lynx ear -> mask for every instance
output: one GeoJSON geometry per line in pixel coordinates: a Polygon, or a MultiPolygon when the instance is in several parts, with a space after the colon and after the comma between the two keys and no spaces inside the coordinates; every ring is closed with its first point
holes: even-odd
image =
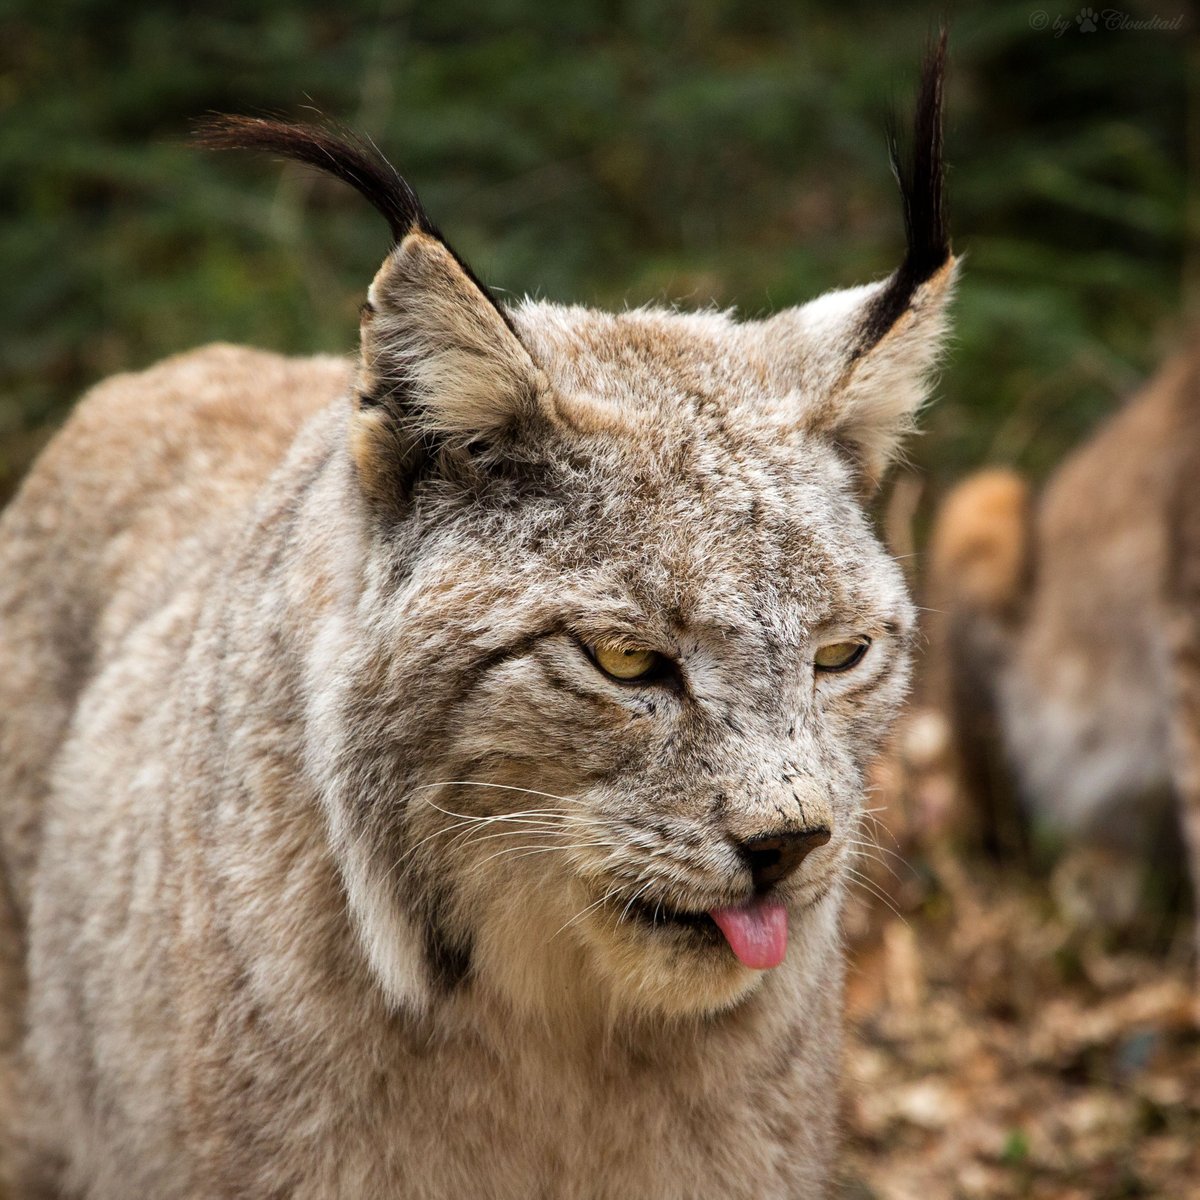
{"type": "Polygon", "coordinates": [[[364,475],[370,473],[370,457],[381,452],[393,456],[397,437],[420,446],[491,439],[534,411],[545,381],[502,310],[437,234],[418,228],[406,235],[388,256],[372,284],[362,312],[361,355],[358,383],[360,404],[355,433],[355,454],[364,475]]]}
{"type": "Polygon", "coordinates": [[[946,38],[944,31],[924,62],[917,105],[911,160],[902,165],[894,133],[889,137],[893,169],[901,189],[907,239],[906,260],[892,276],[876,284],[830,293],[764,323],[772,360],[783,363],[782,372],[802,406],[802,421],[809,431],[830,437],[850,456],[866,488],[874,487],[897,451],[925,397],[929,375],[941,349],[957,262],[951,255],[943,195],[942,102],[946,38]]]}
{"type": "Polygon", "coordinates": [[[219,117],[202,125],[198,137],[207,147],[267,150],[326,171],[357,189],[388,221],[395,245],[375,278],[362,311],[358,404],[352,427],[352,452],[367,490],[392,492],[434,449],[491,438],[534,411],[545,380],[517,336],[505,311],[431,223],[413,190],[374,147],[317,127],[244,117],[219,117]]]}

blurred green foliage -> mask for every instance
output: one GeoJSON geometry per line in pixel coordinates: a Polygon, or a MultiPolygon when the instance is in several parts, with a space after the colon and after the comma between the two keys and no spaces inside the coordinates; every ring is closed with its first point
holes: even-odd
{"type": "MultiPolygon", "coordinates": [[[[302,115],[307,104],[371,135],[408,174],[436,219],[482,275],[502,290],[611,306],[652,301],[729,305],[754,315],[890,271],[903,251],[900,214],[883,142],[888,105],[907,111],[922,48],[941,7],[846,0],[835,6],[765,0],[497,0],[487,5],[399,0],[212,0],[205,7],[87,0],[2,0],[0,25],[0,496],[12,486],[33,450],[85,386],[102,376],[218,337],[292,351],[353,350],[358,304],[386,246],[383,224],[350,194],[297,168],[196,153],[186,142],[190,120],[211,110],[302,115]]],[[[1079,31],[1072,9],[1004,1],[953,6],[947,140],[955,248],[967,254],[948,371],[912,457],[940,485],[983,460],[1015,461],[1041,474],[1182,336],[1188,289],[1188,145],[1196,62],[1187,32],[1079,31]],[[1041,11],[1068,27],[1036,29],[1041,11]]],[[[1132,14],[1174,17],[1176,8],[1133,6],[1132,14]]]]}

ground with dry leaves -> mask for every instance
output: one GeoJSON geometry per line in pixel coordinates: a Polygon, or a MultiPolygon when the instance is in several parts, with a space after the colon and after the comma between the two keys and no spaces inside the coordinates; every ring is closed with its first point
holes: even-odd
{"type": "Polygon", "coordinates": [[[861,895],[850,912],[851,963],[848,996],[845,1200],[1009,1200],[1116,1200],[1129,1197],[1200,1200],[1200,1046],[1187,914],[1153,937],[1119,936],[1080,919],[1079,907],[1064,901],[1054,875],[1015,871],[974,858],[943,831],[924,829],[894,776],[885,778],[879,794],[889,802],[877,831],[880,863],[870,863],[872,885],[888,892],[888,903],[861,895]]]}

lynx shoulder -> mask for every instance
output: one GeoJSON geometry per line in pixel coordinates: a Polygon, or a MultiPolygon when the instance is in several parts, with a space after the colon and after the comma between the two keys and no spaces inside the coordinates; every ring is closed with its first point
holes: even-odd
{"type": "Polygon", "coordinates": [[[334,172],[387,217],[394,243],[367,295],[357,365],[214,346],[103,384],[86,397],[0,520],[0,853],[3,869],[5,1170],[20,1197],[560,1197],[564,1198],[823,1196],[834,1143],[840,1015],[839,907],[868,763],[906,688],[913,609],[861,506],[923,401],[954,276],[940,197],[941,48],[930,57],[921,89],[912,160],[901,172],[909,251],[893,276],[756,322],[647,309],[617,315],[540,303],[500,304],[445,242],[406,183],[376,154],[317,129],[240,119],[211,126],[211,143],[271,150],[334,172]]]}

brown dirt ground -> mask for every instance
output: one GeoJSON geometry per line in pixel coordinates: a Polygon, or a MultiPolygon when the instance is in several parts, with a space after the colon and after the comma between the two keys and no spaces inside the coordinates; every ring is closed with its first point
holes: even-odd
{"type": "Polygon", "coordinates": [[[1200,1200],[1200,1008],[1193,979],[1190,921],[1180,918],[1172,935],[1141,946],[1090,924],[1055,891],[1054,879],[985,864],[956,847],[944,823],[921,816],[947,806],[916,793],[898,768],[880,772],[877,840],[885,864],[865,862],[871,889],[887,892],[887,904],[864,889],[851,906],[843,1196],[848,1200],[1115,1200],[1136,1197],[1200,1200]]]}

